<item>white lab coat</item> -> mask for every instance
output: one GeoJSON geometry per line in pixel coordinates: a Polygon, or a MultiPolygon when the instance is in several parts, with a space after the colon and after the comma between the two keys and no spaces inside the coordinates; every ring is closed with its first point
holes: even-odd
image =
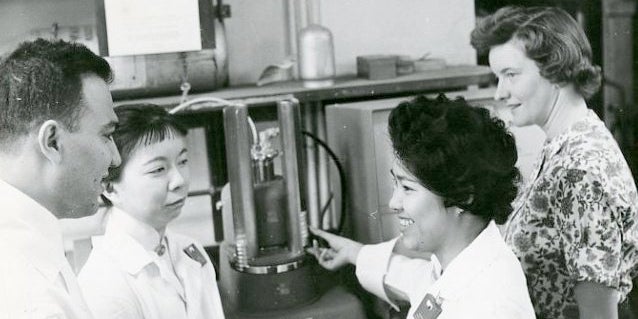
{"type": "Polygon", "coordinates": [[[58,220],[53,214],[28,196],[0,179],[0,250],[2,257],[0,264],[0,319],[24,319],[57,318],[78,319],[93,318],[82,296],[75,276],[64,254],[63,242],[58,220]]]}
{"type": "Polygon", "coordinates": [[[439,299],[442,311],[437,319],[533,319],[535,315],[528,293],[525,276],[518,260],[503,240],[495,223],[491,222],[468,247],[463,250],[448,266],[442,274],[439,262],[434,255],[431,261],[422,259],[414,259],[391,253],[397,239],[376,245],[365,245],[359,253],[356,264],[356,275],[364,288],[396,307],[386,294],[385,287],[389,286],[407,296],[411,305],[407,318],[415,318],[415,312],[427,293],[439,299]]]}
{"type": "Polygon", "coordinates": [[[167,250],[160,258],[153,249],[159,244],[159,234],[149,226],[116,209],[111,209],[104,236],[93,237],[94,248],[79,275],[79,282],[88,304],[97,319],[105,318],[148,319],[213,319],[224,318],[223,310],[217,286],[214,267],[202,247],[192,239],[176,233],[166,232],[167,250]],[[190,257],[184,250],[190,247],[192,257],[194,247],[200,259],[190,257]]]}

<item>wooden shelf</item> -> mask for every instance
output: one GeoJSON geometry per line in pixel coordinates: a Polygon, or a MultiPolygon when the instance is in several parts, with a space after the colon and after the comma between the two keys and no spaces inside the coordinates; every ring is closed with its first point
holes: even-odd
{"type": "MultiPolygon", "coordinates": [[[[493,79],[490,69],[485,66],[451,66],[444,69],[415,73],[385,80],[368,80],[357,78],[353,75],[336,78],[335,85],[324,88],[305,88],[301,81],[280,82],[260,87],[250,86],[226,88],[210,92],[189,95],[189,100],[205,97],[213,97],[220,98],[250,105],[258,105],[272,103],[284,97],[295,97],[301,102],[337,101],[347,99],[371,99],[390,95],[415,94],[419,92],[456,89],[474,85],[480,85],[490,83],[493,79]]],[[[120,100],[115,104],[136,103],[152,103],[167,107],[178,106],[181,96],[169,96],[130,100],[120,100]]],[[[222,109],[224,105],[212,105],[200,107],[187,111],[210,111],[222,109]]]]}

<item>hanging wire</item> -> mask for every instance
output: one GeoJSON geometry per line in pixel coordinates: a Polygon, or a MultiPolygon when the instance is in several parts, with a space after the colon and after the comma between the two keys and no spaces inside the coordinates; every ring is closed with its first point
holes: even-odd
{"type": "MultiPolygon", "coordinates": [[[[209,96],[210,97],[201,97],[186,101],[180,104],[173,108],[168,112],[171,114],[175,114],[196,104],[211,103],[215,105],[239,105],[238,103],[230,101],[225,99],[209,96]]],[[[251,132],[253,143],[256,143],[258,140],[258,135],[255,123],[249,115],[248,120],[251,132]]]]}
{"type": "Polygon", "coordinates": [[[181,82],[180,89],[182,92],[181,99],[180,103],[183,103],[187,101],[188,94],[191,88],[191,84],[188,81],[188,66],[187,57],[185,52],[180,52],[179,55],[179,60],[181,61],[182,67],[181,82]]]}
{"type": "MultiPolygon", "coordinates": [[[[315,135],[307,131],[302,131],[302,134],[312,139],[316,143],[322,147],[327,152],[329,156],[333,161],[337,169],[341,186],[341,193],[340,218],[336,229],[330,229],[327,231],[331,231],[337,234],[343,234],[344,226],[346,219],[346,205],[348,193],[347,192],[347,186],[346,182],[345,171],[342,164],[339,160],[338,156],[334,152],[327,144],[315,135]]],[[[330,202],[332,201],[332,193],[323,209],[321,214],[324,215],[330,202]]],[[[323,220],[323,216],[319,217],[323,220]]]]}

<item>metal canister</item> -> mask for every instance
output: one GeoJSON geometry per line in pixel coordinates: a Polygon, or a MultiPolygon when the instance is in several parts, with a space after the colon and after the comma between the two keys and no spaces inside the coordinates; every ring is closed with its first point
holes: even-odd
{"type": "Polygon", "coordinates": [[[305,87],[313,88],[330,86],[334,84],[335,70],[335,60],[332,34],[329,29],[317,24],[311,24],[300,31],[298,38],[298,50],[299,72],[300,77],[303,81],[305,87]]]}

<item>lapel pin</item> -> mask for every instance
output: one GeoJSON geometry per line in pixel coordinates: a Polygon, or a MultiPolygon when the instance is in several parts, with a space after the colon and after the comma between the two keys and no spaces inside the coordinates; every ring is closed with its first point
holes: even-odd
{"type": "Polygon", "coordinates": [[[206,258],[204,257],[197,247],[193,244],[191,244],[183,250],[188,257],[194,260],[199,263],[200,263],[201,266],[204,266],[207,262],[206,258]]]}

